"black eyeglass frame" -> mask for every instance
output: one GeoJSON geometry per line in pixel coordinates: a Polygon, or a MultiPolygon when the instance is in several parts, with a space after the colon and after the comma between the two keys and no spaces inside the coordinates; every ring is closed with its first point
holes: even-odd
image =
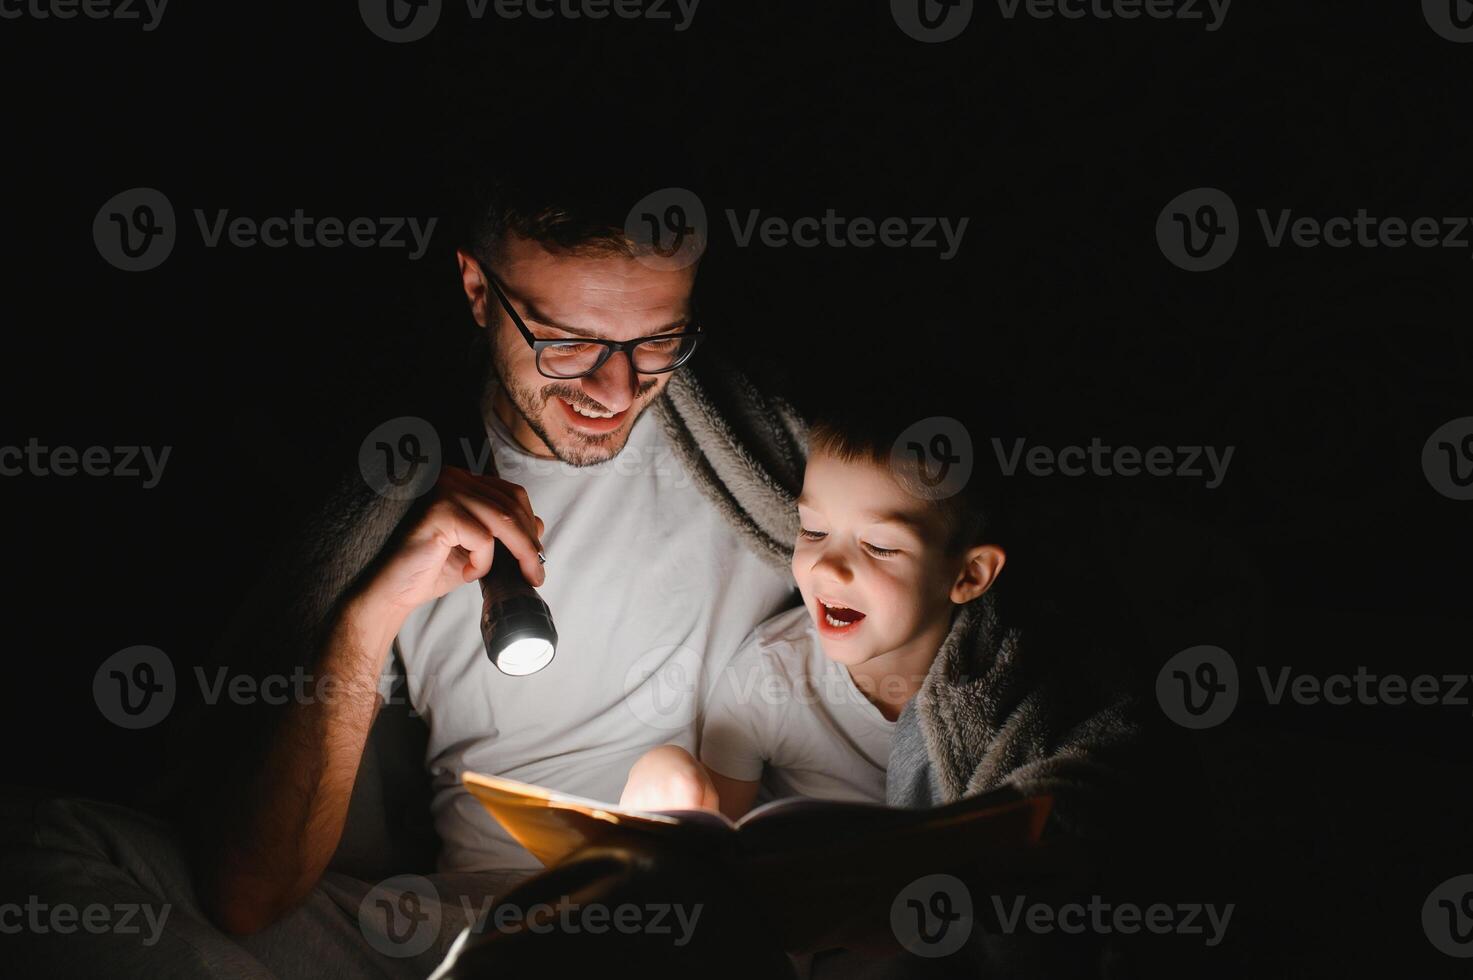
{"type": "Polygon", "coordinates": [[[483,277],[527,343],[534,350],[536,367],[542,376],[555,380],[573,380],[594,374],[617,352],[625,352],[629,358],[630,364],[637,374],[651,374],[670,373],[686,363],[695,351],[704,333],[697,323],[693,329],[675,333],[653,335],[628,341],[617,341],[594,338],[580,338],[538,339],[531,332],[501,287],[498,280],[480,261],[475,261],[483,277]],[[551,374],[544,370],[541,364],[542,352],[551,347],[593,344],[602,348],[600,356],[588,370],[572,376],[551,374]],[[642,370],[635,366],[633,350],[644,343],[675,339],[686,341],[688,345],[670,366],[654,371],[642,370]]]}

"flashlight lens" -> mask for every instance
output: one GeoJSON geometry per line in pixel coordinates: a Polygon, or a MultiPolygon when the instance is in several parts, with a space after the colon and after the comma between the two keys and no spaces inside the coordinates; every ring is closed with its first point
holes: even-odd
{"type": "Polygon", "coordinates": [[[551,660],[554,654],[554,645],[546,639],[535,637],[527,637],[515,640],[502,649],[495,661],[497,667],[508,675],[525,675],[537,672],[551,660]]]}

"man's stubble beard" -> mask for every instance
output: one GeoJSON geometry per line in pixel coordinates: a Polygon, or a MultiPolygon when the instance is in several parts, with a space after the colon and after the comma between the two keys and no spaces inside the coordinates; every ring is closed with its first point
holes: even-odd
{"type": "Polygon", "coordinates": [[[615,431],[600,435],[585,435],[568,430],[568,438],[577,444],[560,446],[553,442],[542,420],[543,411],[553,397],[565,397],[574,403],[604,411],[609,409],[585,395],[572,382],[560,382],[548,379],[548,384],[536,389],[522,385],[505,370],[500,348],[492,352],[492,369],[515,410],[547,449],[560,461],[576,467],[589,466],[608,461],[623,448],[634,425],[649,403],[640,403],[661,381],[657,377],[641,382],[635,392],[629,411],[633,413],[631,419],[615,431]]]}

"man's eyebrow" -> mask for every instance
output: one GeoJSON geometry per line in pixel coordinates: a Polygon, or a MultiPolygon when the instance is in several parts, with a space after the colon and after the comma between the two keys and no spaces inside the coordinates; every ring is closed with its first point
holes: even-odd
{"type": "MultiPolygon", "coordinates": [[[[543,313],[533,303],[523,300],[526,310],[523,316],[524,320],[580,337],[592,339],[608,339],[601,334],[568,324],[561,323],[543,313]]],[[[655,336],[685,329],[689,324],[691,318],[687,315],[653,330],[645,336],[655,336]]]]}

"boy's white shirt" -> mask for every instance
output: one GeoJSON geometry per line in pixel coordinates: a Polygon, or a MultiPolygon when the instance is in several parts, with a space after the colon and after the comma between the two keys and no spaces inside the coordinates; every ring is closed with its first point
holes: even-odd
{"type": "Polygon", "coordinates": [[[720,673],[711,679],[699,753],[704,765],[732,779],[764,782],[764,797],[802,796],[841,801],[884,803],[888,759],[895,726],[856,686],[846,667],[825,657],[809,612],[802,606],[777,614],[756,628],[720,673]]]}

